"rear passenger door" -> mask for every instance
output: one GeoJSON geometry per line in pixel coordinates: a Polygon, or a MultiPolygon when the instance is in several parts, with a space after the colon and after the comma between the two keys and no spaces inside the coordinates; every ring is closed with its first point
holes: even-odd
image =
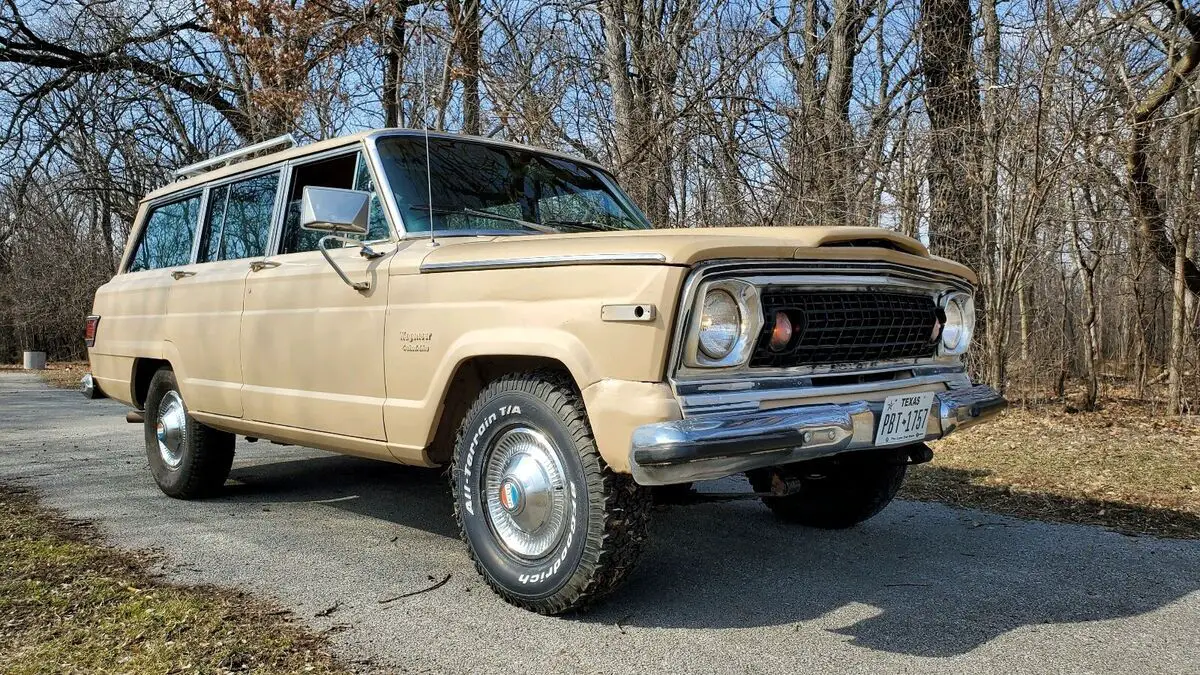
{"type": "Polygon", "coordinates": [[[123,263],[122,273],[117,275],[97,292],[94,308],[102,317],[104,337],[91,352],[94,375],[103,390],[123,401],[132,403],[134,399],[130,378],[134,358],[164,359],[165,334],[169,297],[174,283],[173,272],[191,264],[202,203],[202,189],[197,189],[168,196],[143,205],[134,235],[137,239],[123,263]]]}
{"type": "MultiPolygon", "coordinates": [[[[300,208],[304,186],[344,188],[373,192],[374,182],[357,143],[354,147],[292,161],[289,167],[277,254],[248,277],[245,293],[245,307],[241,327],[241,361],[244,378],[243,397],[246,418],[331,435],[383,441],[384,368],[383,363],[384,320],[387,304],[387,255],[371,261],[361,256],[357,247],[331,248],[330,255],[353,281],[369,281],[369,291],[356,291],[342,281],[316,248],[323,234],[300,228],[300,208]]],[[[371,247],[382,254],[394,252],[390,228],[376,197],[372,199],[368,240],[380,241],[371,247]]]]}
{"type": "Polygon", "coordinates": [[[169,301],[167,337],[175,354],[171,358],[189,409],[232,417],[243,417],[240,325],[246,279],[252,267],[263,262],[271,239],[272,223],[276,212],[281,169],[273,168],[210,185],[205,191],[203,225],[195,256],[196,262],[175,272],[169,301]]]}

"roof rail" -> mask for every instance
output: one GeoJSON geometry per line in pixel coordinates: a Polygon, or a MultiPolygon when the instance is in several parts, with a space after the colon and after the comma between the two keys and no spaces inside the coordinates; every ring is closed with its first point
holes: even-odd
{"type": "Polygon", "coordinates": [[[173,174],[177,180],[194,176],[214,168],[231,164],[244,159],[260,151],[280,146],[293,147],[297,145],[295,138],[290,133],[281,136],[257,143],[196,163],[177,169],[173,174]]]}

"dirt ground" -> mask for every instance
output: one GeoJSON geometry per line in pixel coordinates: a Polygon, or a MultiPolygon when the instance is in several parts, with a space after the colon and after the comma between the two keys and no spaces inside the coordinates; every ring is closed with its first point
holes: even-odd
{"type": "MultiPolygon", "coordinates": [[[[58,388],[73,389],[78,388],[81,377],[89,371],[89,365],[85,362],[53,362],[47,364],[47,369],[37,372],[47,383],[58,388]]],[[[23,371],[22,364],[0,364],[0,371],[23,371]]]]}
{"type": "Polygon", "coordinates": [[[989,510],[1016,516],[1111,527],[1124,532],[1183,538],[1200,538],[1200,417],[1167,417],[1145,403],[1110,400],[1100,412],[1067,414],[1060,405],[1048,404],[1029,408],[1014,406],[996,420],[934,443],[934,462],[913,469],[901,496],[989,510]]]}

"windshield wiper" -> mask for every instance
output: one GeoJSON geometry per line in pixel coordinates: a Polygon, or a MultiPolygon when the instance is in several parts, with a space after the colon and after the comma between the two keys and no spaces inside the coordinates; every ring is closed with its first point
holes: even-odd
{"type": "Polygon", "coordinates": [[[591,220],[587,221],[581,220],[546,220],[543,224],[558,227],[568,227],[582,230],[595,231],[612,231],[622,229],[597,221],[591,220]]]}
{"type": "Polygon", "coordinates": [[[552,227],[516,218],[510,217],[466,207],[455,209],[450,208],[432,207],[420,204],[415,204],[408,207],[412,210],[430,212],[450,215],[461,214],[516,224],[531,230],[546,233],[557,233],[560,231],[552,227]]]}

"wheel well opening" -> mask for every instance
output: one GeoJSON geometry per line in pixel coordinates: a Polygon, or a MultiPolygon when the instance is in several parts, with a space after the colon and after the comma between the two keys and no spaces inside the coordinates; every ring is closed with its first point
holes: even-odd
{"type": "Polygon", "coordinates": [[[159,359],[139,358],[134,361],[132,377],[132,391],[134,403],[139,410],[144,409],[150,383],[155,373],[163,367],[170,367],[169,362],[159,359]]]}
{"type": "Polygon", "coordinates": [[[455,438],[463,416],[487,383],[507,373],[520,372],[542,369],[558,370],[570,376],[570,371],[561,361],[546,357],[522,356],[479,356],[468,359],[459,364],[449,383],[438,414],[433,440],[427,452],[429,459],[440,464],[448,464],[452,455],[455,438]]]}

